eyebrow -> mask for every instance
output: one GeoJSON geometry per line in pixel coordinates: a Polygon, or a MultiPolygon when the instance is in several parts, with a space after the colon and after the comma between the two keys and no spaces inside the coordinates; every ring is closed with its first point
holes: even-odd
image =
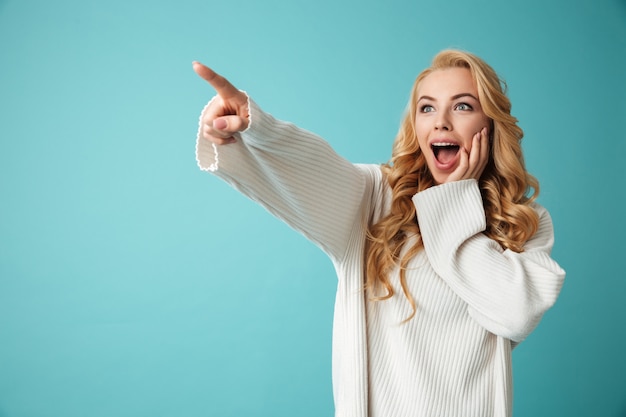
{"type": "MultiPolygon", "coordinates": [[[[470,97],[479,102],[479,100],[473,95],[469,93],[462,93],[452,96],[452,100],[456,100],[463,97],[470,97]]],[[[436,101],[436,99],[432,97],[428,96],[420,96],[417,101],[425,100],[436,101]]]]}

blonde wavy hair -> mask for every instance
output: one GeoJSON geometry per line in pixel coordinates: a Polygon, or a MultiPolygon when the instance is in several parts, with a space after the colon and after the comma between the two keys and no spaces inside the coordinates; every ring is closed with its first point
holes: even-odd
{"type": "Polygon", "coordinates": [[[422,80],[434,71],[451,68],[468,68],[478,89],[478,97],[484,112],[491,121],[491,141],[489,161],[479,180],[479,184],[486,216],[486,229],[483,234],[499,243],[502,248],[522,253],[524,244],[538,229],[538,216],[530,205],[539,193],[538,181],[526,171],[521,146],[523,131],[517,124],[517,119],[511,115],[511,104],[506,94],[506,84],[487,63],[473,54],[456,50],[444,50],[435,56],[431,66],[419,74],[413,86],[407,111],[394,142],[391,161],[381,167],[392,191],[390,213],[368,229],[366,288],[371,299],[380,301],[390,298],[395,294],[389,276],[394,269],[399,267],[399,276],[402,289],[414,312],[405,320],[410,320],[416,313],[416,302],[407,287],[406,274],[408,263],[423,247],[412,198],[417,193],[435,185],[424,156],[419,146],[415,128],[415,117],[417,110],[417,92],[422,80]],[[408,249],[402,250],[411,236],[417,237],[415,243],[408,249]]]}

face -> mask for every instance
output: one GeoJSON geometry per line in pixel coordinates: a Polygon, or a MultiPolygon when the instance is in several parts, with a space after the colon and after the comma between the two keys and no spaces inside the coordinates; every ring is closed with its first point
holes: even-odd
{"type": "Polygon", "coordinates": [[[420,82],[417,93],[417,111],[415,117],[415,124],[419,145],[426,159],[429,169],[437,184],[445,183],[447,179],[459,166],[462,156],[460,151],[462,147],[470,155],[473,137],[485,127],[489,129],[490,121],[483,111],[478,98],[477,88],[468,69],[462,68],[452,68],[433,71],[420,82]]]}

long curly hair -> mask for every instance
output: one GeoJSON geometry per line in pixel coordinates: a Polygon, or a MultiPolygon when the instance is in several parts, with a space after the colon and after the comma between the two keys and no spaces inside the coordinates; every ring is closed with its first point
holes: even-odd
{"type": "Polygon", "coordinates": [[[419,145],[415,127],[415,117],[417,110],[417,92],[422,80],[434,71],[450,68],[468,68],[478,89],[478,97],[484,112],[491,121],[491,141],[489,161],[479,180],[487,224],[484,234],[499,243],[502,248],[522,253],[524,244],[538,229],[538,216],[531,206],[539,192],[538,181],[526,171],[521,145],[523,131],[517,124],[517,119],[511,115],[511,104],[506,94],[506,84],[487,63],[473,54],[456,50],[444,50],[435,56],[431,66],[419,74],[413,86],[407,111],[394,142],[391,160],[382,166],[383,174],[391,189],[392,195],[389,213],[369,228],[366,257],[367,267],[365,288],[371,299],[380,301],[391,298],[395,293],[390,281],[390,274],[398,267],[401,287],[413,310],[407,321],[416,315],[416,303],[407,286],[406,277],[407,266],[410,260],[423,249],[419,226],[416,220],[416,210],[411,198],[417,193],[436,185],[419,145]],[[404,248],[410,238],[413,243],[411,247],[404,248]]]}

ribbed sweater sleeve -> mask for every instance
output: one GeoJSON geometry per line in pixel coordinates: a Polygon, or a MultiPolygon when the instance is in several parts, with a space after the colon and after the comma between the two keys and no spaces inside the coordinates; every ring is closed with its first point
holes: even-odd
{"type": "Polygon", "coordinates": [[[525,244],[524,251],[520,253],[502,249],[499,244],[482,233],[486,228],[486,220],[480,191],[476,180],[465,180],[432,187],[413,196],[426,253],[433,268],[455,293],[467,303],[469,314],[488,331],[516,342],[522,341],[536,326],[547,309],[553,305],[561,289],[565,273],[550,256],[554,240],[552,222],[548,212],[539,205],[534,205],[539,217],[539,228],[535,235],[525,244]]]}
{"type": "Polygon", "coordinates": [[[362,201],[365,183],[362,173],[352,164],[335,153],[327,143],[317,136],[290,123],[279,121],[269,114],[262,111],[254,101],[249,100],[250,122],[248,129],[240,134],[236,143],[227,145],[217,146],[203,138],[199,128],[196,149],[197,162],[201,169],[211,171],[248,197],[264,206],[267,210],[301,233],[320,247],[335,261],[343,259],[354,223],[359,220],[358,215],[362,201]]]}

